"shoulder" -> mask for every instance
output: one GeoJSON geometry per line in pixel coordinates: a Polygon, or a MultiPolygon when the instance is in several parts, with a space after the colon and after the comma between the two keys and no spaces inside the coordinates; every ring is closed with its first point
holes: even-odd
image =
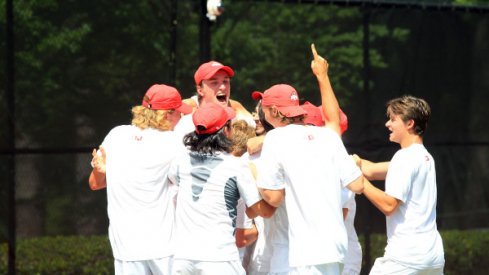
{"type": "Polygon", "coordinates": [[[108,135],[112,135],[119,134],[126,132],[133,132],[138,129],[140,129],[135,126],[131,125],[120,125],[111,129],[108,135]]]}
{"type": "Polygon", "coordinates": [[[182,102],[183,102],[193,107],[194,109],[198,107],[198,105],[197,107],[198,103],[192,96],[191,98],[187,98],[182,100],[182,102]]]}
{"type": "Polygon", "coordinates": [[[239,102],[235,100],[231,99],[229,101],[231,108],[233,108],[236,113],[237,116],[244,117],[252,117],[251,113],[239,102]]]}
{"type": "Polygon", "coordinates": [[[425,148],[422,144],[413,144],[408,147],[400,149],[395,153],[393,159],[396,158],[402,158],[404,159],[409,158],[414,159],[418,158],[427,154],[429,154],[425,148]]]}

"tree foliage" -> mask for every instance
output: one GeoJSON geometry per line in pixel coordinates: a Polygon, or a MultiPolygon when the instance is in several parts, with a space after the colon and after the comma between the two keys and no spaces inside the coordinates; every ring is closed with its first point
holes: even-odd
{"type": "MultiPolygon", "coordinates": [[[[297,89],[303,100],[307,100],[320,104],[316,83],[310,69],[311,54],[309,45],[314,42],[319,51],[330,63],[329,73],[335,90],[342,104],[347,105],[350,98],[363,89],[363,38],[362,21],[365,11],[358,8],[344,8],[322,5],[296,5],[276,3],[234,3],[218,21],[213,32],[213,48],[216,58],[233,65],[238,71],[233,84],[233,96],[249,103],[249,93],[254,90],[263,90],[277,83],[289,83],[297,89]]],[[[372,24],[370,28],[370,42],[372,46],[369,53],[372,67],[383,68],[388,67],[379,51],[374,47],[375,43],[381,43],[382,39],[388,38],[400,41],[405,40],[409,32],[404,29],[372,24]]]]}
{"type": "MultiPolygon", "coordinates": [[[[116,125],[130,123],[130,106],[138,104],[147,88],[154,83],[174,83],[185,98],[196,92],[192,77],[199,64],[199,44],[200,0],[177,0],[177,21],[171,22],[171,1],[94,1],[14,0],[16,148],[37,148],[72,154],[17,155],[17,170],[30,173],[17,179],[17,201],[37,211],[26,217],[42,217],[36,232],[49,235],[59,234],[105,232],[106,220],[104,193],[89,193],[85,182],[89,172],[89,152],[80,152],[84,148],[98,146],[110,129],[116,125]],[[176,79],[171,79],[172,56],[176,56],[176,79]],[[177,37],[172,37],[172,26],[177,28],[177,37]],[[92,212],[79,209],[98,209],[92,212]],[[176,44],[176,52],[170,52],[176,44]]],[[[458,119],[461,113],[487,112],[484,103],[485,95],[476,92],[487,90],[487,53],[487,20],[485,16],[467,18],[458,14],[405,10],[395,12],[357,7],[339,7],[331,5],[295,4],[226,0],[226,10],[211,27],[212,58],[232,66],[236,73],[232,81],[232,97],[241,101],[250,110],[254,104],[249,95],[254,90],[263,90],[277,83],[289,83],[298,90],[302,100],[320,104],[316,81],[310,70],[310,44],[315,42],[318,52],[328,60],[331,80],[342,107],[350,108],[351,128],[346,135],[352,134],[357,143],[364,146],[381,139],[364,130],[384,118],[383,102],[386,97],[412,91],[432,97],[436,111],[430,131],[437,141],[448,136],[451,142],[482,137],[485,125],[482,116],[471,116],[470,123],[458,119]],[[370,96],[364,94],[364,19],[369,19],[370,96]],[[447,114],[439,115],[442,108],[448,108],[447,114]],[[369,96],[375,100],[363,102],[369,96]],[[445,119],[452,123],[440,123],[445,119]]],[[[439,162],[443,168],[454,173],[439,173],[443,182],[452,182],[457,194],[465,192],[467,186],[454,184],[477,173],[459,173],[457,169],[448,169],[452,159],[448,157],[439,162]]],[[[7,110],[5,77],[0,79],[1,109],[7,110]]],[[[446,199],[447,209],[458,208],[466,199],[446,199]]],[[[0,129],[0,149],[7,149],[6,134],[7,126],[0,129]]],[[[470,201],[483,200],[487,195],[472,199],[480,189],[474,189],[470,201]]],[[[6,39],[0,39],[0,51],[6,53],[6,39]]],[[[7,121],[6,111],[1,111],[0,120],[5,126],[7,121]]],[[[6,25],[5,12],[0,12],[0,25],[6,25]]],[[[482,160],[487,159],[485,151],[478,150],[482,160]]],[[[2,214],[0,232],[6,232],[2,214]]],[[[6,184],[1,186],[0,193],[3,199],[6,184]]],[[[5,67],[6,58],[0,58],[0,66],[5,67]]],[[[1,1],[0,10],[5,11],[5,1],[1,1]]],[[[474,3],[468,0],[457,0],[457,3],[474,3]]],[[[5,27],[0,32],[5,37],[5,27]]]]}

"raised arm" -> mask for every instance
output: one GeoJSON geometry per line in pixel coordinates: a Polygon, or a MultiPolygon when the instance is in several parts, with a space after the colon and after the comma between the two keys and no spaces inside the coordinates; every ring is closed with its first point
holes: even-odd
{"type": "Polygon", "coordinates": [[[314,44],[311,44],[311,48],[313,56],[313,60],[311,62],[311,68],[318,81],[318,83],[321,95],[321,99],[323,111],[325,118],[325,124],[339,134],[341,134],[340,127],[340,107],[331,85],[328,74],[328,69],[329,65],[326,60],[317,53],[316,49],[314,44]]]}

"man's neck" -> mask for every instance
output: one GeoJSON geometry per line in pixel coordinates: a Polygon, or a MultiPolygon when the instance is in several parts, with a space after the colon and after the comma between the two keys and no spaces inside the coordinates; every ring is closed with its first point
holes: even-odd
{"type": "Polygon", "coordinates": [[[423,139],[421,136],[413,134],[410,134],[401,140],[400,144],[401,148],[406,148],[412,145],[413,144],[423,144],[423,139]]]}

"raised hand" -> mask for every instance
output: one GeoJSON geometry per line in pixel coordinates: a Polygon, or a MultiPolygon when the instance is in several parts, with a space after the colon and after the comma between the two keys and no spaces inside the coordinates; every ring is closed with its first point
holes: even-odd
{"type": "Polygon", "coordinates": [[[313,56],[313,60],[311,62],[311,68],[314,74],[318,77],[322,76],[327,75],[329,65],[327,61],[322,57],[318,54],[314,44],[311,44],[311,48],[313,56]]]}

